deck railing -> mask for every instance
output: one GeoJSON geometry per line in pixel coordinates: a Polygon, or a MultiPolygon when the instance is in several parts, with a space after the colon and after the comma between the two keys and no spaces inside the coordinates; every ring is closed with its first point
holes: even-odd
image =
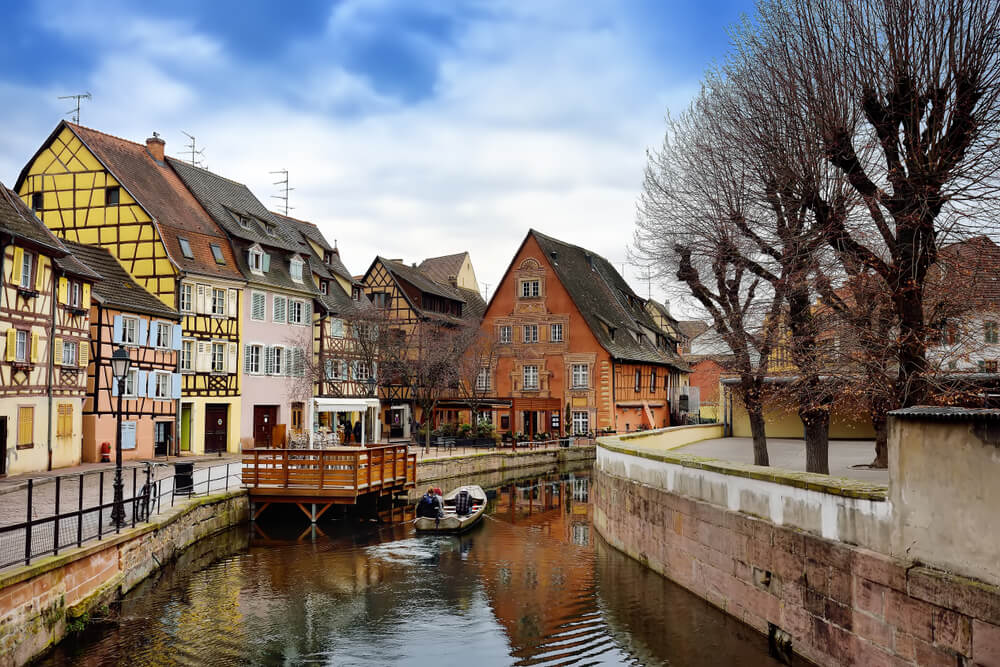
{"type": "Polygon", "coordinates": [[[316,449],[280,449],[260,448],[244,449],[242,453],[243,470],[242,479],[246,488],[277,496],[285,495],[292,496],[303,495],[341,497],[354,497],[368,493],[412,486],[416,480],[416,454],[409,454],[407,445],[391,445],[364,449],[347,447],[316,449]]]}

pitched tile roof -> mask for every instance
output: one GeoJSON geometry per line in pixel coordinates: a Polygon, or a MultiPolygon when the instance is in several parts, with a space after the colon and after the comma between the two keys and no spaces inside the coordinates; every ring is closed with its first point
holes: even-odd
{"type": "Polygon", "coordinates": [[[230,279],[242,279],[226,236],[191,193],[168,163],[155,161],[144,145],[129,141],[72,123],[64,122],[105,166],[142,207],[153,217],[172,260],[183,271],[209,276],[230,279]],[[179,237],[188,239],[194,255],[193,259],[186,258],[180,249],[179,237]],[[210,248],[213,243],[219,246],[226,264],[217,264],[210,248]]]}
{"type": "Polygon", "coordinates": [[[0,183],[0,229],[15,238],[20,243],[34,248],[43,253],[53,257],[56,266],[71,275],[92,280],[102,277],[72,256],[65,243],[53,234],[16,193],[0,183]]]}
{"type": "Polygon", "coordinates": [[[677,321],[677,327],[679,332],[690,340],[692,340],[706,331],[710,327],[706,322],[698,320],[694,320],[692,321],[677,321]]]}
{"type": "Polygon", "coordinates": [[[657,346],[655,340],[650,340],[643,330],[661,331],[645,308],[645,301],[636,295],[619,273],[607,260],[596,253],[545,235],[532,229],[528,234],[534,237],[560,281],[571,297],[600,344],[616,359],[673,366],[683,370],[687,366],[673,350],[657,346]]]}
{"type": "Polygon", "coordinates": [[[137,283],[133,279],[110,252],[102,248],[65,240],[65,245],[70,249],[74,257],[94,271],[100,274],[101,278],[92,285],[92,295],[105,305],[111,307],[129,312],[142,313],[179,321],[180,317],[177,311],[167,306],[137,283]]]}
{"type": "Polygon", "coordinates": [[[428,277],[439,283],[445,284],[449,284],[449,278],[458,275],[469,252],[461,252],[461,253],[425,259],[417,268],[428,277]]]}
{"type": "Polygon", "coordinates": [[[449,299],[464,302],[464,295],[457,292],[450,285],[446,286],[438,283],[422,273],[417,267],[409,266],[402,262],[378,257],[386,269],[395,276],[404,280],[423,292],[449,299]]]}
{"type": "Polygon", "coordinates": [[[287,227],[293,229],[300,234],[299,244],[309,250],[323,268],[320,273],[339,276],[351,283],[359,283],[343,263],[337,248],[331,247],[315,223],[283,215],[272,211],[271,213],[275,218],[285,223],[287,227]],[[325,250],[331,252],[331,260],[328,264],[323,257],[319,256],[307,241],[311,240],[325,250]]]}
{"type": "Polygon", "coordinates": [[[1000,311],[1000,247],[987,236],[982,235],[944,246],[939,249],[936,262],[928,273],[926,305],[931,307],[935,301],[959,303],[964,307],[987,311],[1000,311]]]}

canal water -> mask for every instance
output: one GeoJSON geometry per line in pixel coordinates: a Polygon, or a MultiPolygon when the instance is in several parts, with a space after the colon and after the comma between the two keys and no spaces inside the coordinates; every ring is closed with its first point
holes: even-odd
{"type": "Polygon", "coordinates": [[[93,624],[89,630],[62,643],[41,662],[47,665],[229,665],[233,664],[412,665],[487,667],[494,665],[775,665],[764,637],[608,546],[592,528],[590,471],[554,471],[491,488],[488,513],[482,524],[465,536],[416,536],[410,524],[392,525],[347,520],[324,523],[313,530],[302,516],[275,514],[252,529],[236,529],[196,544],[175,563],[125,596],[115,622],[93,624]]]}

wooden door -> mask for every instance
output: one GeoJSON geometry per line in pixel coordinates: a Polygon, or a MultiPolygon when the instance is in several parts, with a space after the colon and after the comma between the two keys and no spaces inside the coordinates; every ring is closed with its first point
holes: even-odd
{"type": "Polygon", "coordinates": [[[225,451],[228,439],[228,405],[222,404],[208,404],[206,408],[205,431],[205,453],[225,451]]]}
{"type": "Polygon", "coordinates": [[[273,429],[276,424],[278,407],[265,405],[254,405],[254,413],[253,430],[256,447],[271,447],[273,429]]]}
{"type": "Polygon", "coordinates": [[[154,456],[167,456],[170,452],[171,438],[173,422],[154,422],[154,456]]]}

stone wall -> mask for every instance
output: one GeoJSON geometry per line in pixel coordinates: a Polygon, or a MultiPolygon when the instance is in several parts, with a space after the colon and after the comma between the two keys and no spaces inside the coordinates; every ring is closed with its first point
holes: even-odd
{"type": "Polygon", "coordinates": [[[245,489],[197,499],[159,515],[149,523],[63,553],[38,560],[28,566],[0,573],[0,667],[24,664],[61,639],[67,632],[68,624],[84,620],[134,587],[151,573],[198,540],[248,520],[248,501],[245,489]]]}
{"type": "Polygon", "coordinates": [[[456,477],[464,477],[521,468],[541,466],[550,466],[556,464],[591,460],[595,457],[596,446],[590,445],[546,450],[527,450],[495,452],[485,452],[419,461],[417,467],[417,479],[416,486],[418,490],[422,483],[456,477]]]}
{"type": "MultiPolygon", "coordinates": [[[[809,530],[756,517],[731,508],[729,499],[706,493],[703,501],[689,496],[697,487],[671,487],[632,479],[629,472],[646,468],[643,464],[629,465],[613,459],[600,448],[594,476],[594,526],[609,543],[777,641],[789,641],[791,650],[820,665],[1000,665],[1000,589],[822,536],[824,528],[809,530]]],[[[644,461],[664,454],[645,454],[644,461]]]]}

